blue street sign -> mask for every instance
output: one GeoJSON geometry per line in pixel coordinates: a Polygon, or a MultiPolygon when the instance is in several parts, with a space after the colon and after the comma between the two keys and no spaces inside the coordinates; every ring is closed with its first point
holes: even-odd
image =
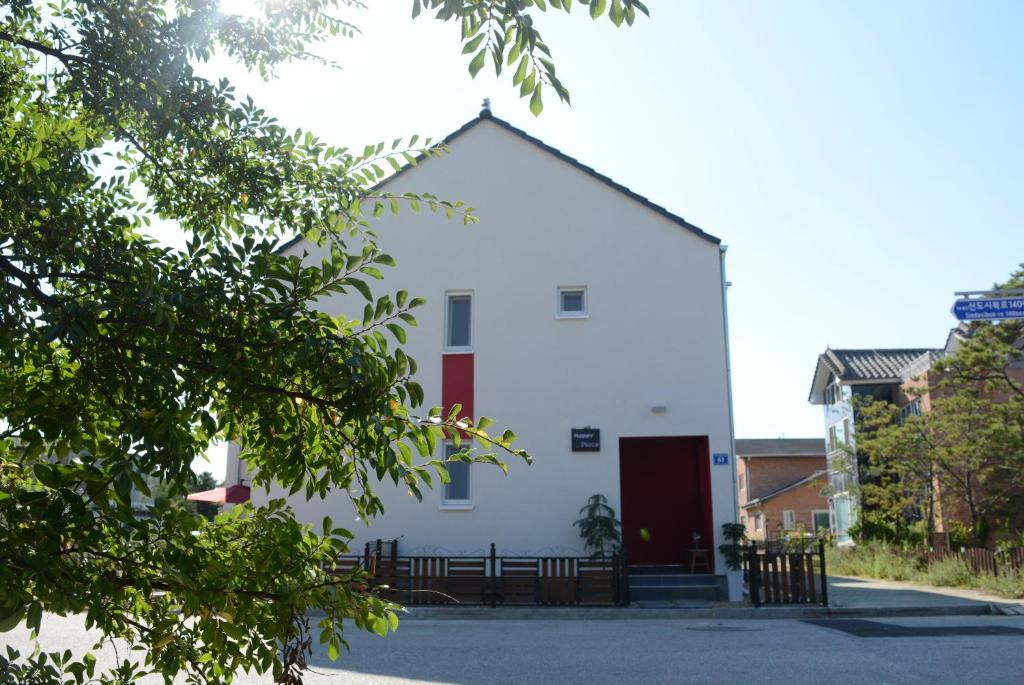
{"type": "Polygon", "coordinates": [[[713,465],[728,465],[729,461],[729,457],[728,453],[713,453],[713,465]]]}
{"type": "Polygon", "coordinates": [[[951,311],[957,319],[964,321],[987,320],[1024,319],[1024,297],[1006,297],[1002,298],[988,298],[962,299],[955,302],[951,311]]]}

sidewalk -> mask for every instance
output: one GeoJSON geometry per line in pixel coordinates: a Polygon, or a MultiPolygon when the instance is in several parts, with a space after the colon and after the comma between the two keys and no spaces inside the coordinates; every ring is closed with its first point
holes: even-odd
{"type": "Polygon", "coordinates": [[[1024,609],[1024,600],[1015,600],[998,597],[976,590],[961,588],[938,587],[905,582],[854,577],[830,576],[828,580],[830,606],[837,608],[898,608],[915,607],[939,610],[955,607],[987,607],[994,605],[1024,609]]]}
{"type": "Polygon", "coordinates": [[[748,604],[709,603],[704,606],[682,607],[541,607],[419,606],[409,607],[402,620],[627,620],[650,619],[803,619],[833,617],[879,617],[957,615],[980,615],[1005,612],[998,608],[1006,607],[1005,613],[1024,613],[1024,600],[1009,600],[966,589],[925,586],[904,582],[850,577],[830,576],[828,580],[829,608],[813,605],[793,606],[764,606],[756,609],[748,604]]]}

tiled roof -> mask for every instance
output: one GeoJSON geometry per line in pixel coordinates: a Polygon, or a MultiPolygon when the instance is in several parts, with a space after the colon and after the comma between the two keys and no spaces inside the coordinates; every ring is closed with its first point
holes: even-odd
{"type": "Polygon", "coordinates": [[[788,456],[801,457],[826,457],[824,438],[805,438],[793,439],[782,438],[778,439],[736,439],[736,450],[737,456],[746,457],[784,457],[788,456]]]}
{"type": "Polygon", "coordinates": [[[927,353],[939,353],[941,349],[929,348],[856,349],[828,349],[818,357],[808,399],[813,404],[823,404],[825,390],[833,375],[844,382],[884,381],[899,383],[907,367],[927,353]]]}
{"type": "Polygon", "coordinates": [[[826,350],[826,360],[835,364],[838,368],[832,369],[841,380],[849,381],[899,379],[902,369],[921,356],[929,352],[938,351],[928,348],[902,348],[894,349],[826,350]]]}
{"type": "MultiPolygon", "coordinates": [[[[547,144],[504,120],[493,115],[489,109],[483,109],[478,116],[447,136],[442,142],[447,145],[469,130],[486,120],[492,122],[542,149],[655,212],[692,233],[715,244],[721,244],[720,239],[707,233],[698,227],[634,191],[556,148],[547,144]]],[[[277,247],[276,251],[280,253],[299,242],[303,236],[298,235],[277,247]]],[[[396,173],[384,179],[375,188],[389,182],[414,166],[410,164],[403,167],[396,173]]],[[[421,155],[417,161],[425,159],[426,155],[421,155]]]]}

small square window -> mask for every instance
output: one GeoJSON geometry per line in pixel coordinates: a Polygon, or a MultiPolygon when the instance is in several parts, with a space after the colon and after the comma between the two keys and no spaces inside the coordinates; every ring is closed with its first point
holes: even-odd
{"type": "Polygon", "coordinates": [[[586,292],[586,288],[582,287],[563,287],[558,289],[558,316],[561,318],[580,318],[588,316],[586,292]]]}

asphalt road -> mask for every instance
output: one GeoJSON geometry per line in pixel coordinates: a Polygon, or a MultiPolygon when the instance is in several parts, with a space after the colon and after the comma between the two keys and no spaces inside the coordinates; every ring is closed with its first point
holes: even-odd
{"type": "MultiPolygon", "coordinates": [[[[342,685],[370,683],[454,683],[464,685],[495,685],[503,683],[584,683],[588,685],[634,683],[796,683],[863,684],[1024,683],[1024,616],[966,616],[888,619],[764,620],[709,621],[705,620],[538,620],[504,621],[418,620],[405,622],[396,633],[384,639],[352,630],[348,636],[353,649],[334,664],[321,651],[315,657],[307,683],[342,685]]],[[[96,639],[84,632],[78,619],[47,616],[40,637],[45,649],[85,649],[96,639]]],[[[0,636],[0,640],[23,650],[31,649],[26,630],[18,629],[0,636]]],[[[270,683],[270,678],[242,675],[236,683],[270,683]]],[[[100,658],[111,659],[111,651],[100,658]]]]}

